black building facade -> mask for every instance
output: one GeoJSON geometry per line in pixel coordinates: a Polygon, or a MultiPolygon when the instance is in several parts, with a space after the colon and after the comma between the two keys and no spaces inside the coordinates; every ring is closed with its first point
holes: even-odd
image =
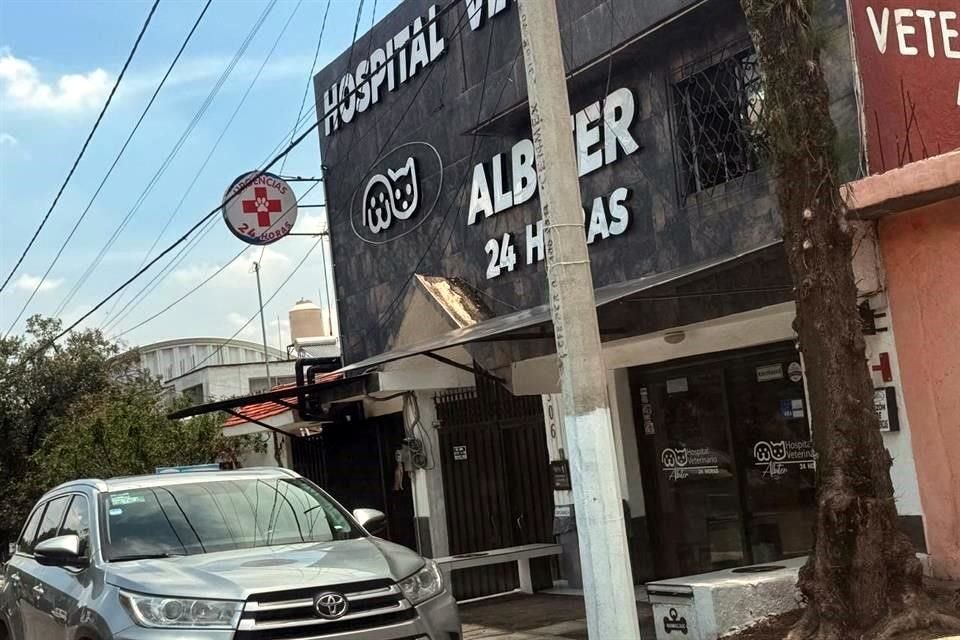
{"type": "MultiPolygon", "coordinates": [[[[801,555],[809,549],[814,470],[802,369],[793,343],[791,294],[763,129],[763,81],[739,5],[735,0],[558,0],[584,213],[620,455],[621,482],[630,520],[631,560],[637,582],[801,555]]],[[[444,346],[443,334],[415,302],[428,289],[456,291],[473,313],[452,335],[477,364],[480,400],[492,375],[516,395],[543,396],[546,442],[532,440],[521,449],[562,464],[565,444],[553,412],[556,376],[549,322],[540,220],[517,9],[513,0],[407,0],[314,77],[344,362],[368,372],[382,353],[408,345],[412,325],[419,339],[438,338],[430,352],[444,346]],[[471,327],[488,342],[472,343],[471,327]]],[[[844,171],[857,173],[860,139],[845,4],[838,0],[818,4],[825,45],[823,56],[844,171]]],[[[502,417],[471,414],[461,425],[443,419],[450,402],[437,395],[438,466],[448,495],[463,495],[459,477],[492,483],[488,458],[466,453],[479,436],[511,426],[502,417]]],[[[461,534],[455,506],[445,505],[452,554],[532,541],[510,524],[532,518],[507,503],[501,525],[491,517],[484,541],[461,534]]],[[[576,542],[570,492],[553,485],[554,533],[576,542]]],[[[574,547],[562,562],[564,578],[577,583],[574,547]]],[[[540,460],[512,459],[511,466],[549,468],[540,460]]]]}
{"type": "MultiPolygon", "coordinates": [[[[539,214],[530,136],[517,11],[513,2],[463,0],[434,5],[427,0],[407,0],[314,77],[339,310],[343,319],[344,361],[353,362],[388,349],[400,322],[414,274],[435,275],[462,280],[496,315],[546,302],[539,214]]],[[[585,214],[595,283],[599,287],[758,247],[780,237],[781,229],[763,156],[762,83],[738,3],[729,0],[636,2],[632,0],[563,0],[558,4],[580,162],[585,214]]],[[[843,2],[824,3],[833,112],[844,144],[855,163],[858,135],[843,2]]]]}

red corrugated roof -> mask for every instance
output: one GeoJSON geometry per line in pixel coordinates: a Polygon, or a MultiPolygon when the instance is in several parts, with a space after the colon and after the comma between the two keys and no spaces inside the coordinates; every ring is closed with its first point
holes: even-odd
{"type": "MultiPolygon", "coordinates": [[[[222,426],[230,427],[248,423],[250,419],[261,420],[292,410],[288,407],[272,401],[267,401],[243,406],[234,410],[246,417],[230,416],[222,426]]],[[[328,382],[342,378],[343,374],[334,372],[320,376],[315,379],[314,384],[328,382]]],[[[295,388],[296,383],[274,386],[271,391],[295,388]]],[[[298,401],[296,395],[285,399],[288,403],[296,405],[298,401]]]]}

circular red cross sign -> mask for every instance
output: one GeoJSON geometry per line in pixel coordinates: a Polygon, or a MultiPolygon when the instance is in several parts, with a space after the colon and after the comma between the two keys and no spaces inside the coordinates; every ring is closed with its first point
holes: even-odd
{"type": "Polygon", "coordinates": [[[230,231],[240,239],[251,244],[260,245],[270,244],[287,235],[292,229],[297,217],[297,201],[292,189],[283,179],[269,173],[250,172],[237,178],[225,192],[223,200],[223,217],[230,231]]]}

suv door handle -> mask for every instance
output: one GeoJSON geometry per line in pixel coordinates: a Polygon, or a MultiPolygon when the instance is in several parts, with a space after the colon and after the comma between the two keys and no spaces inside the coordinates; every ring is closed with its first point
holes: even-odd
{"type": "Polygon", "coordinates": [[[12,583],[20,584],[22,579],[20,575],[16,573],[12,573],[9,578],[12,583]]]}
{"type": "Polygon", "coordinates": [[[42,585],[35,585],[32,590],[38,597],[44,595],[45,591],[42,585]]]}

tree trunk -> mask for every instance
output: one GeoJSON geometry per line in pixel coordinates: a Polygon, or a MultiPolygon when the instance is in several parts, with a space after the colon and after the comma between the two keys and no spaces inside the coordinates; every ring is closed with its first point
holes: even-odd
{"type": "Polygon", "coordinates": [[[892,461],[883,444],[873,404],[873,386],[865,359],[865,346],[856,305],[857,295],[851,260],[851,236],[839,190],[835,145],[836,133],[829,112],[829,97],[810,20],[810,3],[800,0],[741,0],[764,75],[766,125],[776,178],[776,191],[784,223],[785,245],[794,282],[798,310],[796,328],[805,360],[818,469],[817,510],[814,551],[801,572],[799,587],[808,600],[808,611],[791,634],[791,638],[852,638],[881,636],[923,608],[921,569],[909,539],[899,530],[889,469],[892,461]]]}

